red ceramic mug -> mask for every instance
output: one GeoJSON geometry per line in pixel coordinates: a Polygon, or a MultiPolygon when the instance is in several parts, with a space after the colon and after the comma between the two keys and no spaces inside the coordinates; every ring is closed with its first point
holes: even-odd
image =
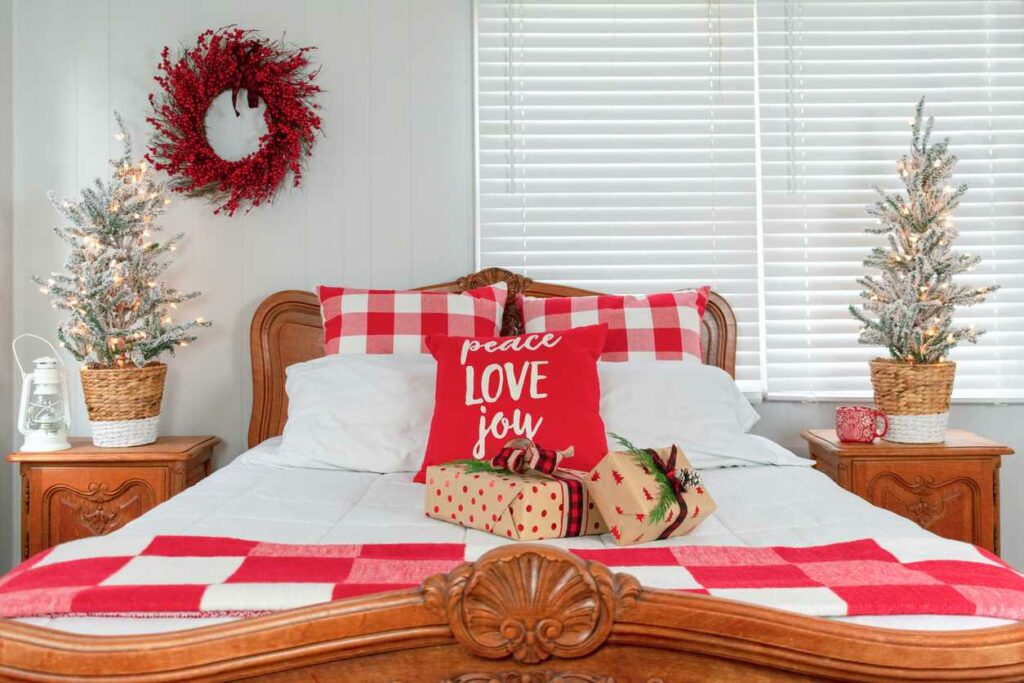
{"type": "Polygon", "coordinates": [[[888,432],[888,421],[886,415],[876,409],[865,406],[841,406],[836,409],[835,421],[837,436],[841,442],[871,443],[877,438],[882,437],[888,432]],[[879,429],[879,419],[882,423],[879,429]]]}

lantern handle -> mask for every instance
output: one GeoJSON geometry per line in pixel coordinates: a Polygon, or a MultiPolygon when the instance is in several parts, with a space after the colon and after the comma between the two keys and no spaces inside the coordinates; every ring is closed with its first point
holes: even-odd
{"type": "Polygon", "coordinates": [[[29,333],[23,333],[12,340],[11,345],[12,351],[22,377],[26,374],[17,352],[16,346],[19,341],[26,337],[30,337],[42,342],[48,346],[53,353],[53,357],[59,362],[62,367],[66,370],[66,365],[54,346],[46,339],[37,335],[29,333]]]}

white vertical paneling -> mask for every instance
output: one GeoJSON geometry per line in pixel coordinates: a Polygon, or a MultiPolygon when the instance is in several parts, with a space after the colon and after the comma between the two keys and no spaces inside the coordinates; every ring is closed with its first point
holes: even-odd
{"type": "MultiPolygon", "coordinates": [[[[12,4],[10,0],[0,0],[0,450],[5,446],[13,447],[16,442],[13,425],[12,393],[6,389],[15,383],[11,354],[7,352],[11,341],[12,293],[11,289],[12,249],[12,117],[12,4]]],[[[14,466],[0,466],[0,518],[6,517],[7,506],[2,504],[8,493],[16,491],[14,466]]],[[[0,569],[5,565],[5,558],[11,556],[16,546],[14,525],[0,523],[0,569]]]]}
{"type": "Polygon", "coordinates": [[[411,22],[411,0],[377,0],[371,3],[369,28],[371,44],[370,84],[371,92],[371,218],[375,229],[372,234],[371,255],[373,285],[379,286],[384,282],[397,282],[401,286],[411,286],[411,192],[410,155],[411,144],[410,109],[411,41],[414,35],[420,38],[430,34],[419,27],[413,32],[411,22]]]}
{"type": "MultiPolygon", "coordinates": [[[[104,168],[114,146],[112,109],[121,111],[141,155],[149,129],[144,120],[160,50],[165,45],[191,44],[200,31],[236,23],[297,44],[318,46],[324,127],[301,189],[285,188],[275,203],[232,218],[215,217],[204,201],[175,198],[163,222],[168,233],[183,231],[187,236],[167,277],[178,286],[203,290],[204,296],[180,310],[181,315],[208,317],[216,325],[171,360],[162,416],[161,433],[215,433],[227,440],[217,459],[223,465],[245,448],[251,389],[247,331],[254,308],[266,295],[283,288],[309,288],[321,282],[359,286],[401,287],[456,277],[471,269],[472,131],[468,121],[470,4],[461,0],[314,0],[287,4],[274,0],[232,0],[143,3],[121,0],[13,0],[14,29],[13,99],[3,95],[4,74],[0,74],[0,127],[4,124],[4,106],[13,101],[13,289],[9,292],[0,279],[0,337],[6,328],[53,337],[59,317],[27,278],[61,268],[66,250],[50,231],[59,219],[44,196],[48,189],[74,196],[104,168]],[[5,294],[14,311],[4,316],[5,294]]],[[[14,523],[2,522],[5,534],[18,525],[12,466],[4,466],[1,519],[13,510],[14,523]]],[[[83,401],[75,384],[74,433],[88,434],[83,401]]],[[[0,385],[5,393],[5,420],[10,415],[13,384],[0,362],[0,385]]],[[[4,237],[3,191],[0,185],[0,252],[4,237]]],[[[0,534],[0,571],[10,555],[0,534]]],[[[3,180],[4,138],[0,132],[0,184],[3,180]]],[[[0,276],[8,272],[0,255],[0,276]]]]}
{"type": "Polygon", "coordinates": [[[411,43],[410,106],[412,110],[410,144],[412,279],[414,283],[439,281],[451,276],[450,263],[463,263],[461,270],[470,271],[474,262],[473,241],[465,239],[464,226],[473,224],[473,174],[471,165],[451,165],[450,159],[472,158],[472,44],[471,3],[461,0],[441,0],[432,3],[413,2],[411,6],[412,27],[435,26],[433,30],[411,43]],[[427,233],[426,226],[435,228],[427,233]]]}
{"type": "MultiPolygon", "coordinates": [[[[343,227],[343,253],[331,255],[342,269],[334,275],[356,286],[368,287],[373,283],[372,232],[366,227],[375,224],[373,220],[371,190],[374,181],[370,171],[373,152],[371,141],[372,102],[371,69],[373,46],[370,30],[370,0],[352,0],[345,3],[342,21],[342,61],[334,66],[341,74],[341,102],[334,101],[335,119],[340,118],[341,129],[332,133],[328,127],[326,134],[341,139],[343,159],[341,169],[341,186],[329,208],[341,212],[343,227]]],[[[325,115],[333,110],[324,105],[325,115]]]]}
{"type": "MultiPolygon", "coordinates": [[[[46,197],[47,189],[66,195],[75,190],[77,145],[74,105],[76,86],[74,14],[72,0],[41,0],[29,6],[16,1],[13,8],[12,39],[12,176],[11,180],[13,209],[11,285],[12,305],[10,321],[12,333],[32,332],[53,339],[58,317],[29,278],[34,273],[45,274],[61,266],[64,254],[51,230],[55,223],[54,213],[46,197]]],[[[14,465],[5,465],[15,483],[3,508],[11,511],[11,533],[16,535],[20,519],[18,479],[14,465]]],[[[73,420],[82,416],[83,411],[79,400],[72,408],[73,420]]],[[[20,555],[19,544],[14,542],[10,549],[14,558],[20,555]]],[[[16,397],[18,391],[13,386],[8,389],[16,397]]]]}
{"type": "Polygon", "coordinates": [[[72,5],[75,47],[74,52],[73,107],[75,131],[75,161],[76,183],[80,186],[99,175],[105,175],[108,170],[106,158],[117,146],[109,144],[116,126],[111,113],[108,73],[109,39],[108,0],[78,0],[72,5]]]}
{"type": "Polygon", "coordinates": [[[367,23],[358,21],[359,13],[366,10],[368,3],[361,1],[327,5],[330,13],[326,19],[320,12],[307,12],[308,30],[317,29],[317,48],[312,57],[322,64],[320,78],[340,85],[339,92],[322,96],[320,114],[324,121],[324,134],[318,139],[314,156],[308,160],[304,181],[306,241],[317,248],[306,250],[305,288],[336,281],[361,285],[369,280],[368,274],[355,277],[350,265],[366,263],[364,258],[354,258],[366,249],[347,237],[353,232],[360,236],[369,234],[363,227],[369,224],[365,216],[350,220],[366,199],[368,192],[355,192],[351,185],[364,182],[370,147],[354,143],[369,140],[365,130],[367,117],[358,118],[350,113],[368,111],[369,91],[367,87],[349,88],[353,80],[368,72],[364,65],[369,59],[369,45],[365,31],[356,30],[367,23]],[[356,253],[350,256],[346,252],[349,245],[356,253]]]}

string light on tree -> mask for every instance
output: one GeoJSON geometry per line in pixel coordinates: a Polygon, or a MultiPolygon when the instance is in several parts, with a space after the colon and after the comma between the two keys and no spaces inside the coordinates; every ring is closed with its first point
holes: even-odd
{"type": "Polygon", "coordinates": [[[122,143],[122,157],[110,161],[113,171],[109,182],[98,181],[83,192],[80,200],[49,198],[72,226],[55,228],[55,233],[71,247],[62,272],[46,280],[35,276],[40,292],[50,296],[53,307],[71,313],[57,331],[62,345],[78,360],[97,367],[120,367],[142,366],[156,359],[159,355],[195,340],[195,327],[208,327],[211,323],[202,318],[175,324],[167,312],[182,302],[199,296],[199,292],[182,292],[166,285],[159,279],[171,262],[166,254],[173,252],[183,235],[179,234],[162,243],[147,239],[161,230],[152,220],[166,211],[165,187],[151,178],[146,163],[133,164],[131,140],[119,115],[115,114],[120,131],[114,137],[122,143]]]}
{"type": "Polygon", "coordinates": [[[949,183],[957,158],[948,151],[948,140],[932,143],[933,118],[923,119],[923,97],[912,120],[912,151],[896,163],[906,193],[887,193],[876,186],[879,198],[867,212],[877,219],[866,231],[886,237],[888,247],[874,247],[863,264],[881,272],[858,279],[865,302],[862,306],[850,306],[851,313],[863,326],[859,336],[860,343],[885,346],[894,359],[917,363],[933,363],[943,361],[950,350],[963,341],[975,343],[982,332],[973,325],[963,327],[952,324],[956,307],[980,304],[997,286],[975,287],[953,282],[954,276],[973,270],[980,260],[977,256],[951,250],[951,244],[959,234],[950,216],[968,188],[964,183],[955,188],[949,183]]]}

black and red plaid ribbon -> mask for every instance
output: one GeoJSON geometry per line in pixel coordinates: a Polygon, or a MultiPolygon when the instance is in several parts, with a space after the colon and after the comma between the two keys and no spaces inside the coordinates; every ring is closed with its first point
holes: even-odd
{"type": "Polygon", "coordinates": [[[693,480],[699,483],[699,475],[694,471],[681,470],[677,471],[676,465],[678,453],[677,445],[672,445],[668,458],[663,460],[655,449],[645,449],[650,455],[655,466],[664,475],[672,489],[679,507],[679,513],[662,532],[659,536],[659,540],[669,538],[678,528],[688,516],[688,506],[683,496],[693,480]]]}
{"type": "Polygon", "coordinates": [[[550,475],[556,471],[562,459],[573,455],[573,448],[571,447],[563,451],[542,448],[536,445],[531,439],[521,437],[508,440],[490,462],[494,467],[521,474],[531,470],[550,475]]]}

